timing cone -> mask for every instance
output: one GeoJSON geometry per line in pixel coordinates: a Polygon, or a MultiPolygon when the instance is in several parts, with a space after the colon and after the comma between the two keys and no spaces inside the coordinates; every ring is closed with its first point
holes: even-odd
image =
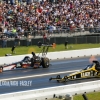
{"type": "Polygon", "coordinates": [[[56,43],[53,43],[53,49],[57,48],[56,47],[56,43]]]}

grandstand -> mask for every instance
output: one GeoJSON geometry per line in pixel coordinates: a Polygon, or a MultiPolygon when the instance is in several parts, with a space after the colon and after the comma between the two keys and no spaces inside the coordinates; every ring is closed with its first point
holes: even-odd
{"type": "Polygon", "coordinates": [[[31,0],[9,0],[3,0],[0,4],[0,34],[1,40],[8,40],[15,39],[16,36],[21,39],[27,39],[31,34],[31,38],[43,38],[44,34],[48,37],[51,35],[53,37],[69,37],[83,35],[99,34],[100,32],[100,1],[98,0],[60,0],[56,1],[52,0],[43,0],[39,2],[38,2],[31,0]]]}

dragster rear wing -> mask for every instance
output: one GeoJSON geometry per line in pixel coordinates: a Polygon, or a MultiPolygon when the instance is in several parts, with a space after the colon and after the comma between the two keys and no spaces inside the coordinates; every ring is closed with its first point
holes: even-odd
{"type": "Polygon", "coordinates": [[[43,58],[45,56],[46,56],[49,49],[49,47],[51,47],[55,48],[56,46],[56,44],[55,43],[51,44],[42,44],[39,40],[38,45],[40,49],[42,45],[43,47],[40,53],[38,54],[42,53],[43,58]]]}

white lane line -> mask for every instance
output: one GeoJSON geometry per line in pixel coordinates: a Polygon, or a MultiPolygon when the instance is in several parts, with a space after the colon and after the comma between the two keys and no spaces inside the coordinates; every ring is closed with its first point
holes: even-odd
{"type": "Polygon", "coordinates": [[[10,78],[4,79],[0,79],[0,81],[15,80],[19,79],[23,79],[28,78],[37,77],[46,76],[58,74],[68,73],[73,72],[80,71],[78,70],[74,70],[70,71],[67,71],[61,72],[49,73],[36,75],[27,76],[21,77],[10,78]]]}
{"type": "Polygon", "coordinates": [[[65,60],[67,61],[63,61],[59,62],[61,61],[57,62],[52,62],[53,65],[63,64],[64,62],[64,64],[67,63],[73,63],[82,62],[86,62],[87,61],[88,63],[88,59],[84,59],[86,60],[75,60],[69,61],[65,60]]]}

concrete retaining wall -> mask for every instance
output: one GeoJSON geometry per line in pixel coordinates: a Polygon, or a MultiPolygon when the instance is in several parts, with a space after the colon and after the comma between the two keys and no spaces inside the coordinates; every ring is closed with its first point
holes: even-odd
{"type": "MultiPolygon", "coordinates": [[[[52,60],[57,59],[71,58],[79,57],[88,56],[95,55],[99,55],[100,53],[100,48],[92,48],[94,49],[89,49],[75,50],[66,51],[54,52],[49,52],[47,55],[48,58],[52,60]]],[[[33,56],[30,54],[26,54],[28,55],[24,55],[12,56],[0,57],[0,64],[4,64],[4,63],[8,64],[22,60],[25,56],[31,56],[29,57],[33,56]]]]}
{"type": "Polygon", "coordinates": [[[59,95],[64,95],[68,94],[72,95],[88,92],[99,91],[100,89],[100,80],[98,81],[87,82],[75,84],[69,85],[60,86],[48,88],[39,89],[35,90],[24,91],[12,93],[4,94],[0,95],[0,100],[46,100],[46,98],[48,99],[53,97],[54,94],[59,95]]]}

